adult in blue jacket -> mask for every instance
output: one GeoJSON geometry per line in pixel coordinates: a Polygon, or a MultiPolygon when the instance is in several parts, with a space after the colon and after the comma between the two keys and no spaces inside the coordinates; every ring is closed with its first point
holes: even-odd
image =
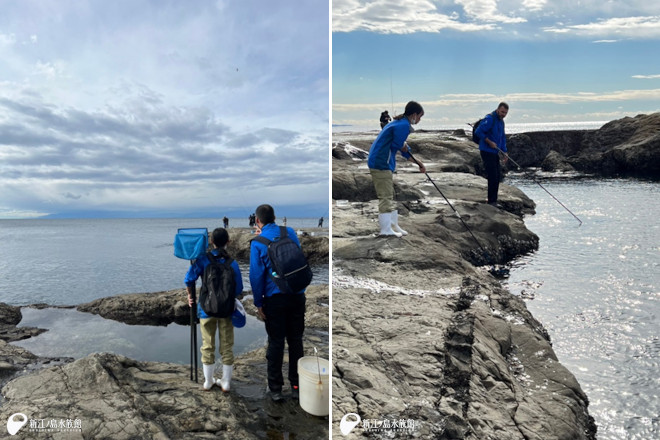
{"type": "MultiPolygon", "coordinates": [[[[268,254],[268,249],[266,245],[256,240],[252,240],[250,251],[250,282],[253,294],[253,300],[260,318],[264,320],[266,331],[268,335],[267,360],[268,393],[273,401],[279,401],[283,399],[282,390],[284,383],[282,369],[283,363],[285,338],[289,348],[289,365],[288,378],[292,388],[292,398],[298,398],[299,386],[297,365],[298,361],[303,355],[303,340],[306,298],[304,289],[299,292],[289,294],[281,292],[271,277],[273,270],[268,254]]],[[[256,223],[260,235],[272,241],[280,236],[280,228],[275,222],[275,215],[273,207],[265,204],[259,206],[256,210],[256,223]]],[[[293,228],[286,227],[288,237],[300,246],[298,238],[293,228]]]]}
{"type": "MultiPolygon", "coordinates": [[[[507,103],[501,102],[496,110],[486,116],[479,125],[475,133],[480,140],[479,144],[479,148],[483,163],[487,174],[488,188],[488,203],[494,206],[498,206],[497,202],[499,185],[501,178],[501,173],[499,157],[501,152],[507,153],[505,130],[504,119],[508,113],[509,107],[507,103]]],[[[508,156],[504,155],[504,162],[508,160],[508,156]]]]}
{"type": "MultiPolygon", "coordinates": [[[[230,383],[233,373],[234,354],[233,356],[234,335],[231,317],[225,318],[209,317],[197,302],[197,314],[200,321],[200,327],[202,338],[201,354],[205,381],[203,385],[203,390],[208,391],[215,385],[220,386],[223,392],[230,391],[230,383]],[[221,355],[223,366],[222,378],[218,380],[213,378],[215,368],[215,334],[217,329],[219,336],[219,351],[221,355]]],[[[184,280],[187,289],[189,305],[193,305],[192,296],[197,279],[204,274],[204,270],[210,263],[209,258],[204,254],[190,266],[184,280]]],[[[210,235],[211,252],[214,256],[218,257],[216,261],[223,263],[230,258],[225,248],[229,240],[229,236],[226,230],[222,228],[216,228],[210,235]]],[[[235,297],[240,296],[243,290],[243,281],[238,263],[234,260],[231,264],[234,274],[236,285],[235,297]]]]}
{"type": "MultiPolygon", "coordinates": [[[[379,201],[379,215],[380,235],[387,236],[400,236],[408,234],[398,224],[398,211],[394,202],[393,174],[396,168],[396,155],[398,151],[407,159],[412,159],[406,141],[409,134],[412,130],[412,125],[417,124],[424,114],[422,106],[414,101],[409,101],[405,107],[404,114],[396,116],[393,121],[385,126],[371,146],[368,158],[368,165],[379,201]]],[[[415,160],[422,173],[427,172],[424,166],[420,161],[415,160]]]]}

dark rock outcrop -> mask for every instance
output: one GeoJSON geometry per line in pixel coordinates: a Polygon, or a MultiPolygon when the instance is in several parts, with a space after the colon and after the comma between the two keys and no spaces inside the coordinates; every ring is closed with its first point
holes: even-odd
{"type": "Polygon", "coordinates": [[[36,336],[48,330],[29,327],[17,327],[22,318],[20,307],[12,306],[0,302],[0,386],[19,372],[25,372],[42,368],[47,365],[55,365],[71,361],[71,358],[50,358],[40,357],[20,347],[12,345],[9,343],[36,336]]]}
{"type": "MultiPolygon", "coordinates": [[[[153,293],[125,294],[102,298],[77,306],[78,311],[100,315],[106,319],[110,319],[132,325],[168,325],[173,322],[187,326],[190,322],[190,310],[185,289],[175,289],[175,290],[153,293]]],[[[306,325],[315,328],[328,328],[328,314],[329,294],[327,285],[312,285],[306,289],[307,302],[306,325]]],[[[251,296],[247,296],[242,299],[247,313],[255,315],[254,308],[251,304],[251,296]]]]}
{"type": "Polygon", "coordinates": [[[522,167],[539,167],[545,162],[552,151],[565,157],[563,169],[571,167],[580,172],[604,176],[624,176],[648,178],[656,180],[660,179],[660,113],[653,114],[628,117],[609,122],[597,130],[554,131],[548,132],[530,132],[508,136],[507,144],[511,158],[522,167]]]}
{"type": "MultiPolygon", "coordinates": [[[[317,235],[328,230],[323,231],[319,228],[305,228],[305,233],[298,236],[302,249],[310,264],[313,265],[327,264],[329,260],[329,239],[327,235],[317,235]]],[[[230,229],[230,242],[228,243],[227,250],[232,257],[240,261],[249,262],[250,242],[255,236],[250,229],[230,229]]]]}
{"type": "Polygon", "coordinates": [[[174,322],[183,325],[190,324],[190,308],[187,301],[187,295],[185,289],[177,289],[169,291],[149,293],[125,294],[101,298],[77,306],[78,311],[100,315],[104,318],[122,322],[131,325],[149,325],[164,326],[174,322]]]}
{"type": "Polygon", "coordinates": [[[47,330],[31,327],[17,327],[22,318],[20,307],[7,305],[9,304],[0,303],[0,340],[7,342],[12,342],[33,337],[46,331],[47,330]]]}
{"type": "Polygon", "coordinates": [[[555,171],[570,172],[575,171],[575,168],[567,161],[565,157],[556,151],[552,150],[547,155],[541,164],[541,168],[545,171],[555,171]]]}

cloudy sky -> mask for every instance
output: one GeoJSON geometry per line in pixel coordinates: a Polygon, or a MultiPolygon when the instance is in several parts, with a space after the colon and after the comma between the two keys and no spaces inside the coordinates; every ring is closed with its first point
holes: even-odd
{"type": "Polygon", "coordinates": [[[132,216],[185,215],[222,215],[233,211],[246,215],[265,201],[288,210],[288,215],[318,217],[328,210],[329,49],[329,7],[327,1],[201,0],[172,1],[162,0],[0,0],[0,218],[18,218],[49,214],[82,215],[111,213],[132,216]]]}
{"type": "Polygon", "coordinates": [[[418,128],[435,128],[445,126],[463,126],[494,109],[500,100],[507,100],[511,106],[506,124],[550,123],[607,120],[660,110],[660,3],[646,0],[405,0],[333,0],[332,89],[332,124],[349,124],[377,129],[380,112],[386,109],[400,113],[408,100],[419,100],[427,112],[418,128]]]}

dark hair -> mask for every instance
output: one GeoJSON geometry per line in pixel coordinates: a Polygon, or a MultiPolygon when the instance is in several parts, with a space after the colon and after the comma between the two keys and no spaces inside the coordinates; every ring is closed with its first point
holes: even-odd
{"type": "Polygon", "coordinates": [[[418,102],[415,101],[411,101],[407,103],[403,114],[398,115],[393,119],[398,120],[402,119],[405,117],[412,116],[410,115],[424,113],[424,111],[422,107],[418,102]]]}
{"type": "Polygon", "coordinates": [[[500,102],[497,108],[499,109],[499,108],[503,107],[507,109],[508,111],[509,109],[509,105],[505,102],[500,102]]]}
{"type": "Polygon", "coordinates": [[[267,204],[262,204],[256,208],[255,212],[257,217],[262,224],[266,225],[275,222],[275,215],[273,207],[267,204]]]}
{"type": "Polygon", "coordinates": [[[223,247],[229,242],[229,236],[227,230],[223,228],[217,228],[212,231],[210,238],[210,241],[216,248],[219,252],[219,256],[225,258],[229,258],[229,254],[227,252],[223,247]]]}

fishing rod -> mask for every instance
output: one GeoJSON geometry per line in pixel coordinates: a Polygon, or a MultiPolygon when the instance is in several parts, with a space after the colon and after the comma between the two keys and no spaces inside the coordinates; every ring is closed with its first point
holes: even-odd
{"type": "MultiPolygon", "coordinates": [[[[491,267],[492,268],[487,271],[496,277],[502,278],[508,276],[509,272],[509,269],[503,267],[497,268],[493,260],[490,255],[481,244],[472,231],[448,199],[435,183],[426,171],[425,174],[427,178],[441,195],[470,234],[486,258],[491,267]]],[[[419,164],[410,151],[408,148],[408,152],[414,161],[419,164]]]]}
{"type": "Polygon", "coordinates": [[[391,107],[392,113],[394,116],[393,98],[393,91],[392,74],[392,69],[390,69],[390,79],[391,97],[391,107]]]}
{"type": "MultiPolygon", "coordinates": [[[[579,226],[581,226],[583,222],[568,208],[556,197],[551,193],[535,178],[530,174],[528,174],[531,179],[537,184],[568,212],[579,222],[579,226]]],[[[509,160],[520,169],[524,169],[516,162],[505,152],[499,148],[500,147],[495,143],[497,151],[501,153],[509,160]]],[[[472,124],[468,123],[468,125],[473,126],[472,124]]]]}
{"type": "MultiPolygon", "coordinates": [[[[584,222],[578,217],[568,208],[556,197],[551,193],[535,178],[529,174],[533,181],[537,184],[568,212],[579,222],[579,227],[584,222]]],[[[496,145],[498,151],[505,155],[507,159],[512,161],[519,169],[523,168],[517,163],[505,152],[504,152],[496,145]]]]}

